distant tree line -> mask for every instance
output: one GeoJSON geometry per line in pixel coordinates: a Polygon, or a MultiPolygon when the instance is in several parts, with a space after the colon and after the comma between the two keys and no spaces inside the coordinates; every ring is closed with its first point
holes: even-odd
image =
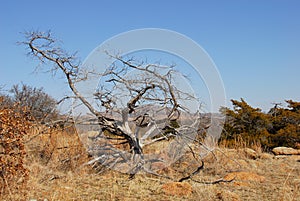
{"type": "Polygon", "coordinates": [[[266,114],[259,108],[253,108],[243,99],[239,100],[231,100],[234,109],[230,109],[225,107],[221,108],[221,112],[226,115],[226,119],[221,139],[220,140],[225,140],[232,145],[236,142],[237,138],[241,138],[250,145],[258,142],[267,150],[278,146],[299,147],[300,143],[300,103],[292,100],[286,100],[287,106],[286,108],[281,106],[281,104],[275,104],[266,114]]]}

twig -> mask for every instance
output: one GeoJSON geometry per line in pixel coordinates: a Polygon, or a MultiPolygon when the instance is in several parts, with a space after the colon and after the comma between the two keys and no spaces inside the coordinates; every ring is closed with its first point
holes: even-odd
{"type": "Polygon", "coordinates": [[[201,161],[202,162],[201,166],[200,166],[193,172],[188,176],[184,177],[179,180],[179,182],[181,182],[185,180],[192,179],[192,175],[193,176],[199,173],[201,169],[202,170],[204,167],[204,163],[205,162],[201,161]]]}
{"type": "Polygon", "coordinates": [[[226,180],[223,178],[218,179],[214,181],[201,181],[195,180],[191,178],[192,181],[203,184],[216,184],[224,182],[224,183],[228,183],[233,181],[234,179],[235,181],[235,176],[233,179],[227,180],[226,180]]]}

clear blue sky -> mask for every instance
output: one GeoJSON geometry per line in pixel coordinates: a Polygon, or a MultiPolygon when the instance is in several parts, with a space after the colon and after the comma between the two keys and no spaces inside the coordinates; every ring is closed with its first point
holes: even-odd
{"type": "Polygon", "coordinates": [[[0,3],[0,86],[4,84],[6,90],[14,84],[23,83],[38,87],[44,87],[45,91],[57,98],[68,92],[61,85],[65,84],[63,79],[52,78],[48,75],[32,73],[38,63],[27,56],[23,46],[18,46],[15,42],[24,40],[21,32],[29,30],[46,30],[51,29],[55,36],[63,41],[66,50],[78,50],[82,61],[98,45],[107,39],[117,34],[134,29],[145,28],[160,28],[169,29],[186,35],[202,46],[209,54],[216,64],[223,79],[228,100],[243,98],[253,106],[265,109],[271,107],[271,102],[282,102],[286,99],[300,100],[300,1],[294,0],[270,0],[202,1],[192,0],[188,1],[160,0],[144,1],[101,0],[95,1],[66,1],[58,0],[44,1],[40,0],[36,1],[30,0],[26,1],[4,0],[0,3]]]}

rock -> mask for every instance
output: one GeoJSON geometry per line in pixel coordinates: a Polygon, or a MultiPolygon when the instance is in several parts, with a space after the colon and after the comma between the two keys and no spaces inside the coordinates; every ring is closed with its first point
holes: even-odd
{"type": "Polygon", "coordinates": [[[249,148],[246,148],[243,150],[247,158],[253,159],[254,160],[258,158],[258,154],[254,150],[249,148]]]}
{"type": "Polygon", "coordinates": [[[295,161],[300,162],[300,155],[293,155],[289,157],[289,159],[295,161]]]}
{"type": "Polygon", "coordinates": [[[260,159],[273,159],[274,157],[274,155],[269,153],[261,153],[259,156],[260,159]]]}
{"type": "Polygon", "coordinates": [[[223,190],[219,192],[216,195],[219,200],[226,201],[239,201],[240,199],[240,197],[235,193],[227,190],[223,190]]]}
{"type": "Polygon", "coordinates": [[[288,155],[277,155],[273,158],[276,159],[287,159],[288,157],[288,155]]]}
{"type": "Polygon", "coordinates": [[[249,183],[245,181],[234,181],[232,184],[233,186],[238,187],[249,187],[249,183]]]}
{"type": "Polygon", "coordinates": [[[171,183],[166,183],[162,186],[162,190],[163,190],[165,194],[170,195],[183,196],[191,194],[193,189],[192,190],[192,186],[188,183],[186,182],[169,182],[171,183]]]}
{"type": "Polygon", "coordinates": [[[278,155],[274,157],[274,159],[283,160],[287,160],[299,162],[300,160],[300,155],[278,155]]]}
{"type": "Polygon", "coordinates": [[[272,152],[276,155],[300,155],[300,149],[296,149],[288,147],[277,147],[273,149],[272,152]]]}
{"type": "Polygon", "coordinates": [[[225,176],[224,177],[225,180],[230,180],[234,179],[236,181],[250,181],[263,182],[265,181],[265,177],[263,176],[261,176],[255,173],[249,172],[234,172],[230,173],[225,176]]]}

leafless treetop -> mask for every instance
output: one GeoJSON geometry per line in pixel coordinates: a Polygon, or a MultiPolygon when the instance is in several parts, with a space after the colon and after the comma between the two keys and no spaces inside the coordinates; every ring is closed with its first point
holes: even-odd
{"type": "Polygon", "coordinates": [[[54,73],[60,72],[64,75],[75,98],[79,100],[89,111],[93,115],[99,128],[99,134],[90,145],[90,151],[96,158],[90,163],[99,162],[110,167],[117,167],[133,175],[140,171],[156,174],[153,167],[153,163],[166,163],[178,159],[182,151],[187,149],[192,150],[191,142],[193,142],[197,134],[198,120],[199,111],[190,111],[184,103],[189,100],[198,101],[195,96],[177,87],[175,83],[176,78],[183,75],[175,70],[174,66],[165,66],[158,64],[146,63],[120,55],[106,54],[115,60],[103,73],[99,74],[87,70],[82,67],[75,54],[69,54],[61,48],[50,32],[28,32],[24,43],[29,49],[28,53],[36,58],[43,63],[50,63],[54,65],[48,70],[54,73]],[[96,103],[92,103],[90,98],[83,96],[76,86],[76,83],[89,79],[89,76],[99,76],[99,85],[94,93],[90,95],[96,103]],[[173,152],[167,156],[164,149],[158,154],[149,155],[144,153],[145,147],[162,140],[173,140],[165,150],[173,152]],[[128,150],[116,148],[116,142],[121,142],[129,146],[128,150]]]}

